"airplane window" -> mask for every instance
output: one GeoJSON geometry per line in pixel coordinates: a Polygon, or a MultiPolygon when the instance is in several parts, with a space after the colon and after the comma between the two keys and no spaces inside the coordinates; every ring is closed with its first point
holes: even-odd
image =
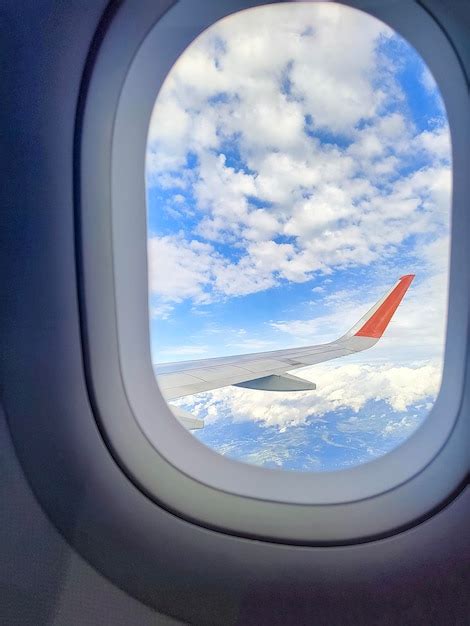
{"type": "Polygon", "coordinates": [[[326,471],[350,467],[377,458],[399,445],[419,427],[432,407],[441,383],[447,302],[451,181],[450,135],[444,105],[434,79],[418,53],[388,26],[361,11],[330,3],[284,3],[245,10],[220,20],[201,34],[177,60],[157,96],[148,134],[146,170],[148,222],[149,293],[152,356],[158,384],[177,418],[204,444],[233,459],[266,467],[302,471],[326,471]]]}

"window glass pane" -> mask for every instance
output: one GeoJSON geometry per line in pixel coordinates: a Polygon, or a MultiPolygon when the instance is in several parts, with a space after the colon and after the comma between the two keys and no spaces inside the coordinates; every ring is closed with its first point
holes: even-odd
{"type": "Polygon", "coordinates": [[[432,76],[418,53],[390,28],[365,13],[344,6],[325,3],[286,3],[253,8],[222,19],[199,36],[178,59],[158,94],[148,134],[147,173],[149,284],[152,354],[160,387],[183,424],[196,426],[191,417],[204,421],[204,428],[191,431],[201,442],[232,458],[269,467],[305,471],[335,470],[369,461],[399,445],[422,423],[436,399],[441,380],[447,298],[451,185],[450,137],[444,105],[432,76]],[[214,362],[205,360],[333,343],[353,327],[346,340],[324,348],[214,362]],[[401,277],[405,276],[372,319],[353,326],[401,277]]]}

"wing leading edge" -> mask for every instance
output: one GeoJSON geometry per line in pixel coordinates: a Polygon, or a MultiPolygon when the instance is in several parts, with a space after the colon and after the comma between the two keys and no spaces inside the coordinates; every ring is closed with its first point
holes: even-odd
{"type": "MultiPolygon", "coordinates": [[[[298,391],[315,389],[315,384],[287,373],[292,370],[334,359],[368,349],[379,341],[414,278],[412,273],[401,277],[395,285],[344,335],[333,342],[296,348],[234,356],[162,364],[155,367],[159,386],[165,398],[169,401],[181,397],[230,385],[258,389],[276,391],[298,391]]],[[[196,420],[185,413],[183,423],[189,429],[202,427],[201,420],[196,420]],[[192,426],[191,419],[195,422],[192,426]]]]}

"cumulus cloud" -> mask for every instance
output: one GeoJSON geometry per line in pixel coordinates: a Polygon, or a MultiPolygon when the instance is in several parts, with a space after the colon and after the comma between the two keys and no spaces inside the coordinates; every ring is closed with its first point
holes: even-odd
{"type": "MultiPolygon", "coordinates": [[[[203,33],[178,60],[158,96],[150,127],[147,166],[149,184],[167,188],[173,184],[175,203],[181,203],[180,187],[191,188],[197,222],[178,244],[180,254],[191,259],[196,240],[228,245],[237,253],[221,265],[214,249],[208,251],[220,273],[203,271],[206,298],[231,297],[264,290],[285,281],[302,282],[321,272],[366,265],[388,254],[413,235],[431,235],[444,225],[434,215],[448,212],[450,196],[450,138],[445,123],[419,133],[401,105],[404,96],[395,78],[393,62],[385,62],[381,45],[395,35],[380,22],[356,10],[322,3],[256,8],[222,20],[203,33]],[[277,246],[280,237],[289,238],[288,246],[277,246]],[[419,152],[421,165],[411,165],[419,152]],[[355,54],[344,55],[345,46],[355,54]]],[[[166,275],[190,277],[174,254],[165,259],[166,275]]],[[[179,298],[201,299],[201,280],[192,289],[183,277],[179,298]]],[[[159,287],[153,275],[151,266],[150,284],[159,287]]]]}
{"type": "Polygon", "coordinates": [[[185,241],[180,234],[175,236],[151,237],[148,242],[150,289],[152,293],[158,294],[164,300],[177,302],[189,297],[199,302],[206,300],[205,289],[210,280],[214,265],[219,261],[210,245],[196,240],[185,241]]]}
{"type": "Polygon", "coordinates": [[[248,249],[251,254],[244,255],[236,263],[232,263],[217,252],[211,244],[195,239],[188,241],[179,233],[175,235],[150,237],[148,243],[149,272],[151,293],[157,296],[160,300],[153,308],[155,314],[161,313],[166,315],[171,310],[165,305],[169,302],[180,302],[186,299],[191,299],[198,304],[205,304],[219,298],[244,295],[269,288],[275,284],[273,271],[289,273],[289,257],[291,246],[268,241],[258,244],[253,244],[253,250],[248,249]]]}
{"type": "Polygon", "coordinates": [[[441,126],[431,130],[426,130],[416,136],[416,145],[428,154],[433,156],[436,161],[441,161],[448,162],[451,154],[450,135],[447,126],[441,126]]]}

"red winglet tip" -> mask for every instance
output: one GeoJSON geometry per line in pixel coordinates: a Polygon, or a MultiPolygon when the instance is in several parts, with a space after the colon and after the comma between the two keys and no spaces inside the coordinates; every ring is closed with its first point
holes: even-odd
{"type": "Polygon", "coordinates": [[[414,274],[401,276],[397,285],[376,311],[355,334],[357,336],[364,336],[378,339],[382,336],[395,312],[409,287],[415,276],[414,274]]]}

